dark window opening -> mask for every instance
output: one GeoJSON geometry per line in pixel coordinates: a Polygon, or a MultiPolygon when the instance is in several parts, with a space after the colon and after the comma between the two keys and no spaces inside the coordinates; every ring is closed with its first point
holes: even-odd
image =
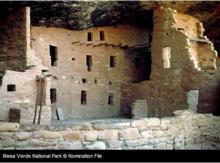
{"type": "Polygon", "coordinates": [[[92,41],[92,33],[90,32],[88,32],[87,39],[87,41],[92,41]]]}
{"type": "Polygon", "coordinates": [[[87,96],[86,91],[81,91],[81,104],[85,105],[87,102],[87,96]]]}
{"type": "Polygon", "coordinates": [[[82,80],[82,81],[84,85],[87,81],[84,77],[82,80]]]}
{"type": "Polygon", "coordinates": [[[15,122],[20,123],[21,113],[22,112],[18,109],[12,108],[9,109],[9,114],[8,119],[9,117],[9,122],[15,122]]]}
{"type": "Polygon", "coordinates": [[[105,40],[104,31],[100,31],[100,40],[103,41],[105,40]]]}
{"type": "Polygon", "coordinates": [[[14,84],[11,84],[7,85],[7,90],[8,92],[12,92],[16,91],[16,85],[14,84]]]}
{"type": "Polygon", "coordinates": [[[135,57],[135,68],[140,68],[141,66],[141,57],[135,57]]]}
{"type": "Polygon", "coordinates": [[[116,67],[116,57],[114,56],[110,56],[110,67],[116,67]]]}
{"type": "Polygon", "coordinates": [[[97,78],[95,78],[94,83],[97,84],[97,78]]]}
{"type": "Polygon", "coordinates": [[[51,103],[56,103],[57,99],[56,94],[56,89],[52,88],[54,89],[50,89],[50,97],[51,103]]]}
{"type": "Polygon", "coordinates": [[[113,105],[114,103],[113,98],[113,96],[114,98],[113,93],[109,93],[108,99],[108,103],[109,105],[113,105]]]}
{"type": "Polygon", "coordinates": [[[112,83],[113,82],[109,81],[109,85],[112,85],[112,83]]]}
{"type": "Polygon", "coordinates": [[[75,58],[72,58],[72,61],[75,61],[75,58]]]}
{"type": "MultiPolygon", "coordinates": [[[[129,67],[127,68],[132,69],[130,76],[131,78],[129,82],[136,83],[138,83],[145,80],[150,80],[151,68],[152,61],[151,60],[151,49],[148,48],[150,47],[146,47],[142,48],[139,48],[131,49],[125,52],[128,54],[132,54],[130,55],[126,55],[125,58],[125,64],[129,67]]],[[[127,71],[125,68],[126,71],[125,74],[127,71]]]]}
{"type": "Polygon", "coordinates": [[[86,63],[88,72],[89,71],[91,71],[92,63],[92,56],[91,55],[87,55],[86,58],[86,63]]]}
{"type": "Polygon", "coordinates": [[[51,66],[57,66],[57,47],[50,45],[50,52],[51,62],[51,66]]]}

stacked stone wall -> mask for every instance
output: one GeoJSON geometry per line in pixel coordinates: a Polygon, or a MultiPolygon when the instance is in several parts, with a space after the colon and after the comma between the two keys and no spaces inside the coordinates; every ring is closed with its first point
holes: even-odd
{"type": "Polygon", "coordinates": [[[117,149],[121,150],[136,149],[165,149],[169,150],[190,149],[220,149],[220,138],[219,133],[220,117],[214,116],[211,114],[199,114],[189,111],[178,110],[174,112],[175,116],[174,117],[156,118],[145,118],[129,120],[130,119],[115,119],[88,121],[83,123],[73,124],[69,122],[64,125],[59,124],[55,125],[23,125],[19,127],[19,124],[15,123],[0,123],[0,149],[15,149],[19,150],[26,149],[81,149],[89,150],[98,149],[117,149]]]}

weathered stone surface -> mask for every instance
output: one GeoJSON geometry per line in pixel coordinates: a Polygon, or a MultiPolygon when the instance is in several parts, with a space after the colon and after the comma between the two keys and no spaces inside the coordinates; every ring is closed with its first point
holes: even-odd
{"type": "Polygon", "coordinates": [[[87,141],[95,141],[97,138],[97,133],[96,135],[95,131],[90,131],[92,132],[88,132],[84,133],[84,139],[87,141]]]}
{"type": "Polygon", "coordinates": [[[153,127],[160,126],[160,119],[158,118],[145,118],[147,128],[148,127],[153,127]]]}
{"type": "Polygon", "coordinates": [[[106,146],[104,142],[98,141],[96,142],[95,142],[91,144],[86,145],[86,148],[90,150],[102,150],[106,149],[106,146]]]}
{"type": "Polygon", "coordinates": [[[170,119],[168,118],[161,118],[161,126],[165,125],[169,125],[170,123],[170,119]]]}
{"type": "Polygon", "coordinates": [[[124,129],[119,132],[119,138],[122,139],[138,139],[139,137],[139,132],[137,128],[127,128],[129,129],[124,129]]]}
{"type": "Polygon", "coordinates": [[[154,146],[152,145],[143,145],[145,146],[141,146],[137,149],[150,150],[154,149],[154,146]]]}
{"type": "Polygon", "coordinates": [[[144,145],[148,145],[148,143],[149,143],[147,138],[142,138],[144,139],[132,140],[128,140],[124,141],[124,145],[128,147],[140,147],[144,145]]]}
{"type": "Polygon", "coordinates": [[[83,139],[83,135],[79,132],[71,132],[65,135],[63,135],[64,140],[71,141],[82,140],[83,139]]]}
{"type": "Polygon", "coordinates": [[[18,148],[27,147],[31,146],[29,145],[29,141],[18,141],[15,143],[16,149],[18,148]]]}
{"type": "Polygon", "coordinates": [[[145,100],[137,100],[133,103],[132,104],[132,113],[134,118],[144,118],[148,117],[148,110],[147,101],[145,100]]]}
{"type": "Polygon", "coordinates": [[[114,130],[104,130],[106,131],[102,131],[98,132],[98,140],[117,140],[118,138],[118,131],[114,130]]]}
{"type": "Polygon", "coordinates": [[[130,127],[130,122],[119,122],[115,123],[117,122],[113,123],[108,123],[100,122],[97,122],[93,123],[93,128],[98,130],[109,129],[124,129],[130,127]]]}
{"type": "Polygon", "coordinates": [[[178,116],[169,118],[162,118],[160,126],[153,126],[143,129],[141,125],[143,121],[134,120],[130,120],[131,123],[135,121],[136,127],[124,129],[114,129],[92,130],[78,130],[72,131],[71,126],[67,128],[65,126],[62,131],[48,131],[40,129],[39,131],[32,131],[22,130],[15,132],[0,132],[0,149],[39,149],[67,149],[71,150],[78,149],[136,149],[134,150],[143,149],[218,149],[220,140],[219,131],[219,121],[220,117],[206,116],[201,115],[195,116],[197,114],[188,114],[187,120],[184,120],[178,116]],[[199,127],[199,123],[205,123],[200,119],[211,121],[208,126],[203,126],[199,127]],[[163,125],[167,125],[167,129],[163,129],[163,125]]]}
{"type": "Polygon", "coordinates": [[[15,140],[13,139],[9,139],[5,140],[0,140],[0,147],[9,147],[14,146],[15,142],[15,140]]]}
{"type": "Polygon", "coordinates": [[[158,137],[163,137],[165,135],[163,131],[157,130],[152,132],[153,137],[157,138],[158,137]]]}
{"type": "Polygon", "coordinates": [[[92,130],[92,124],[90,123],[85,123],[85,124],[73,126],[70,128],[73,130],[92,130]]]}
{"type": "Polygon", "coordinates": [[[191,90],[187,92],[187,99],[188,109],[193,111],[196,112],[197,112],[198,99],[199,95],[199,91],[197,90],[191,90]]]}
{"type": "Polygon", "coordinates": [[[0,132],[0,140],[4,140],[14,138],[15,137],[15,133],[13,132],[0,132]]]}
{"type": "Polygon", "coordinates": [[[141,132],[141,136],[145,138],[149,138],[153,137],[153,133],[152,130],[149,130],[141,132]]]}
{"type": "Polygon", "coordinates": [[[51,139],[57,139],[61,138],[61,135],[60,134],[56,132],[45,131],[39,130],[41,131],[35,131],[32,133],[32,137],[34,138],[38,138],[51,139]]]}
{"type": "Polygon", "coordinates": [[[9,131],[11,132],[16,131],[19,129],[20,125],[17,123],[12,123],[4,122],[0,122],[0,132],[9,131]]]}
{"type": "Polygon", "coordinates": [[[176,116],[185,116],[186,117],[194,115],[194,112],[190,110],[177,110],[172,113],[176,116]]]}
{"type": "Polygon", "coordinates": [[[148,139],[150,144],[155,145],[159,143],[166,142],[166,137],[163,137],[159,138],[150,138],[148,139]]]}
{"type": "Polygon", "coordinates": [[[21,127],[20,128],[24,131],[36,131],[43,130],[47,130],[48,126],[44,125],[21,125],[21,127]]]}
{"type": "Polygon", "coordinates": [[[41,140],[37,139],[30,139],[30,146],[33,147],[44,147],[45,146],[45,142],[41,140]]]}
{"type": "Polygon", "coordinates": [[[140,119],[142,120],[133,120],[131,123],[132,128],[133,127],[146,128],[146,123],[144,119],[140,119]]]}
{"type": "Polygon", "coordinates": [[[162,142],[157,144],[154,146],[154,149],[164,150],[167,149],[166,142],[162,142]]]}
{"type": "Polygon", "coordinates": [[[22,140],[26,140],[30,138],[31,137],[31,133],[27,132],[17,132],[16,135],[17,140],[21,141],[22,140]]]}
{"type": "Polygon", "coordinates": [[[75,150],[79,149],[83,149],[83,147],[81,141],[73,141],[71,142],[67,141],[63,141],[65,142],[58,143],[58,148],[61,149],[75,150]]]}
{"type": "Polygon", "coordinates": [[[106,141],[107,146],[108,148],[106,149],[121,149],[122,147],[122,141],[116,140],[108,140],[110,141],[106,141]]]}

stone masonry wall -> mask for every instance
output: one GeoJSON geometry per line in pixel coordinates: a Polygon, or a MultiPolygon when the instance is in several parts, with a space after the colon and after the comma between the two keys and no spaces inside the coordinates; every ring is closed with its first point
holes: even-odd
{"type": "MultiPolygon", "coordinates": [[[[4,76],[2,76],[2,81],[0,89],[0,121],[9,121],[9,109],[14,108],[19,109],[21,113],[20,122],[22,124],[32,124],[33,120],[35,103],[36,101],[37,87],[37,83],[36,79],[37,75],[41,77],[42,71],[42,66],[41,62],[34,52],[30,46],[30,8],[27,7],[12,15],[9,15],[3,23],[1,27],[5,30],[4,37],[7,41],[1,44],[2,48],[0,48],[0,53],[4,60],[0,60],[6,65],[0,65],[0,68],[4,68],[4,76]],[[7,89],[8,85],[15,85],[15,91],[8,91],[7,89]]],[[[41,124],[50,124],[51,118],[51,112],[49,96],[50,79],[46,79],[48,87],[46,91],[46,97],[45,95],[46,102],[42,109],[42,113],[41,124]]]]}
{"type": "Polygon", "coordinates": [[[175,116],[173,117],[158,118],[126,119],[117,119],[95,120],[94,121],[75,124],[69,124],[63,125],[59,124],[55,125],[30,125],[20,126],[16,123],[0,123],[0,149],[21,149],[45,149],[83,149],[87,150],[100,149],[147,149],[166,149],[170,150],[189,149],[220,149],[220,132],[219,128],[220,124],[220,117],[213,116],[212,114],[197,114],[191,111],[185,110],[179,110],[174,112],[175,116]]]}
{"type": "Polygon", "coordinates": [[[27,44],[26,32],[27,28],[26,23],[26,16],[27,12],[26,9],[22,9],[8,16],[1,18],[0,23],[0,39],[1,37],[0,46],[0,84],[1,86],[1,81],[5,70],[24,71],[26,68],[26,54],[27,44]]]}
{"type": "MultiPolygon", "coordinates": [[[[43,65],[47,67],[53,76],[51,82],[51,88],[56,89],[57,95],[57,99],[54,104],[53,115],[55,115],[55,109],[58,108],[63,112],[64,119],[75,118],[82,118],[80,119],[93,118],[118,117],[120,116],[121,97],[121,82],[138,79],[137,75],[137,71],[134,64],[130,64],[134,62],[134,58],[126,56],[131,54],[125,54],[123,47],[127,46],[132,47],[145,44],[149,44],[149,31],[146,29],[128,25],[119,25],[117,26],[91,28],[80,31],[73,31],[61,28],[45,27],[31,27],[32,47],[38,56],[42,61],[43,65]],[[49,49],[50,45],[57,46],[57,66],[51,66],[51,58],[49,49]],[[86,59],[86,55],[90,55],[92,58],[91,72],[87,70],[86,59]],[[87,103],[84,105],[81,104],[81,91],[85,89],[87,96],[87,103]],[[109,94],[113,94],[113,105],[108,105],[108,98],[109,94]],[[115,67],[110,66],[110,56],[115,56],[115,67]],[[104,40],[100,40],[99,35],[100,30],[104,32],[104,40]],[[92,40],[87,42],[87,35],[90,31],[92,35],[92,40]],[[144,34],[147,37],[139,37],[144,34]],[[84,78],[85,82],[82,81],[84,78]]],[[[143,70],[144,65],[139,65],[143,70]]],[[[55,120],[57,116],[53,116],[55,120]]]]}
{"type": "Polygon", "coordinates": [[[217,54],[213,47],[213,44],[209,41],[207,37],[203,35],[204,30],[202,25],[199,20],[187,15],[179,13],[171,9],[160,7],[154,10],[154,18],[153,16],[154,24],[152,45],[152,70],[150,78],[151,80],[136,84],[124,84],[122,87],[122,106],[126,105],[126,100],[129,105],[137,99],[147,99],[149,114],[149,116],[164,116],[171,115],[174,110],[187,108],[187,91],[192,90],[199,90],[198,112],[215,113],[219,113],[219,87],[220,75],[219,67],[216,68],[216,58],[217,54]]]}

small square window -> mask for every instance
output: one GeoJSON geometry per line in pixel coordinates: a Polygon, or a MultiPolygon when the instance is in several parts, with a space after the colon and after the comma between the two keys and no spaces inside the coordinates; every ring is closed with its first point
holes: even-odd
{"type": "Polygon", "coordinates": [[[51,103],[56,103],[57,100],[56,89],[52,88],[51,90],[50,88],[50,95],[51,103]]]}
{"type": "Polygon", "coordinates": [[[85,90],[81,91],[81,103],[82,105],[86,105],[87,101],[87,94],[85,90]]]}
{"type": "Polygon", "coordinates": [[[105,40],[104,31],[100,31],[100,41],[104,41],[105,40]]]}
{"type": "Polygon", "coordinates": [[[90,32],[88,32],[87,37],[87,41],[92,41],[92,33],[90,32]]]}
{"type": "Polygon", "coordinates": [[[114,56],[110,56],[110,67],[116,67],[116,57],[114,56]]]}
{"type": "Polygon", "coordinates": [[[16,85],[14,84],[11,84],[7,85],[7,90],[8,92],[12,92],[16,91],[16,85]]]}
{"type": "Polygon", "coordinates": [[[50,45],[50,52],[51,62],[51,66],[57,66],[57,59],[58,61],[57,52],[57,47],[50,45]]]}
{"type": "Polygon", "coordinates": [[[110,105],[114,105],[114,99],[113,101],[114,96],[113,93],[109,93],[108,100],[108,104],[110,105]]]}

